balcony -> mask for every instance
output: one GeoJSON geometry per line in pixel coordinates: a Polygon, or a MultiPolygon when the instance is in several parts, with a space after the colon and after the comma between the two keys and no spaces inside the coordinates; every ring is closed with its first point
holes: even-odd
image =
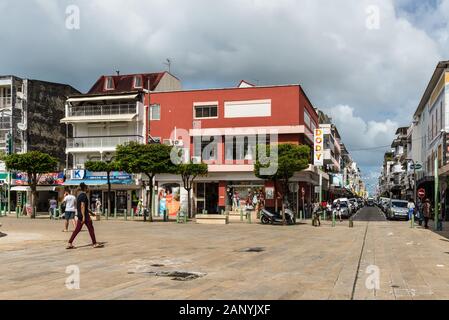
{"type": "Polygon", "coordinates": [[[0,96],[0,109],[4,108],[8,108],[12,106],[12,98],[9,94],[8,96],[0,96]]]}
{"type": "Polygon", "coordinates": [[[110,136],[108,137],[78,137],[67,139],[67,146],[66,153],[99,152],[114,152],[117,146],[131,142],[144,143],[144,138],[140,136],[110,136]]]}
{"type": "Polygon", "coordinates": [[[85,122],[86,120],[101,121],[132,121],[139,111],[138,107],[136,103],[120,103],[122,104],[100,105],[67,106],[66,111],[66,118],[62,119],[61,122],[85,122]]]}

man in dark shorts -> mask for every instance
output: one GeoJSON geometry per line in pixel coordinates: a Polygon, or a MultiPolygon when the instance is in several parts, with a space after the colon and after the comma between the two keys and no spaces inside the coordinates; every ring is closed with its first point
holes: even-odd
{"type": "Polygon", "coordinates": [[[80,186],[81,191],[77,198],[77,216],[78,218],[76,227],[70,239],[68,244],[67,249],[74,249],[73,242],[76,237],[81,230],[84,224],[85,224],[88,229],[92,242],[94,248],[100,248],[104,246],[97,243],[96,239],[92,220],[90,217],[91,212],[89,209],[89,200],[87,195],[88,189],[87,185],[85,183],[81,183],[80,186]]]}

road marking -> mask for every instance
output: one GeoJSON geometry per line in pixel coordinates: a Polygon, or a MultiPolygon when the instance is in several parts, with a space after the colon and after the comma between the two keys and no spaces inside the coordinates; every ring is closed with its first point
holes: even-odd
{"type": "Polygon", "coordinates": [[[364,235],[363,242],[359,258],[356,272],[352,290],[351,295],[351,299],[349,300],[354,300],[354,297],[357,283],[359,276],[360,269],[362,257],[366,242],[367,234],[369,225],[369,221],[368,220],[364,235]]]}

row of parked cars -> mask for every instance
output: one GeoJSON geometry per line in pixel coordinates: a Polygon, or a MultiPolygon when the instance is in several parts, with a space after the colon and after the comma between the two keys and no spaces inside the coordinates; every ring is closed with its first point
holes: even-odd
{"type": "Polygon", "coordinates": [[[341,198],[334,200],[334,201],[332,205],[332,211],[336,211],[336,207],[338,200],[340,203],[340,207],[342,218],[349,218],[355,214],[362,208],[365,206],[365,202],[363,199],[359,198],[341,198]]]}
{"type": "Polygon", "coordinates": [[[380,197],[377,201],[377,205],[379,208],[385,215],[388,220],[404,220],[409,221],[408,205],[408,201],[380,197]]]}

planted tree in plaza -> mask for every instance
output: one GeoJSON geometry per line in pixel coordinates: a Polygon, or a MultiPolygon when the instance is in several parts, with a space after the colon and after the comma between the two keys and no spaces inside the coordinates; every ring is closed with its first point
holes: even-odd
{"type": "Polygon", "coordinates": [[[108,215],[111,214],[111,204],[112,198],[111,189],[111,184],[110,177],[112,172],[121,170],[120,162],[116,161],[87,161],[85,164],[85,169],[94,172],[105,172],[107,175],[108,194],[107,205],[107,209],[108,215]]]}
{"type": "Polygon", "coordinates": [[[193,163],[191,162],[186,164],[182,163],[177,166],[177,173],[181,176],[183,183],[183,187],[188,193],[188,215],[190,219],[192,216],[191,193],[195,179],[201,176],[206,176],[208,173],[208,165],[203,163],[193,163]]]}
{"type": "MultiPolygon", "coordinates": [[[[140,144],[136,142],[132,142],[128,144],[117,146],[116,159],[120,163],[123,170],[129,173],[140,174],[146,175],[149,180],[149,187],[147,191],[147,207],[150,213],[150,221],[152,221],[152,215],[154,187],[153,183],[154,178],[157,174],[172,173],[176,173],[176,165],[171,160],[171,153],[172,147],[164,144],[140,144]]],[[[144,213],[144,219],[146,222],[146,216],[144,213]]]]}
{"type": "Polygon", "coordinates": [[[290,180],[296,172],[299,172],[309,167],[310,161],[310,156],[311,152],[310,147],[306,145],[284,144],[274,144],[276,145],[264,146],[257,146],[257,156],[254,168],[254,172],[257,177],[266,180],[273,181],[275,188],[279,185],[282,202],[282,212],[283,222],[285,225],[285,210],[284,203],[289,191],[289,186],[290,180]]]}
{"type": "Polygon", "coordinates": [[[37,188],[41,175],[57,171],[58,163],[57,159],[45,153],[37,151],[32,151],[24,154],[12,154],[5,157],[5,163],[8,171],[10,170],[27,173],[28,184],[31,190],[31,199],[32,211],[31,218],[35,218],[36,214],[35,210],[37,197],[37,188]]]}

